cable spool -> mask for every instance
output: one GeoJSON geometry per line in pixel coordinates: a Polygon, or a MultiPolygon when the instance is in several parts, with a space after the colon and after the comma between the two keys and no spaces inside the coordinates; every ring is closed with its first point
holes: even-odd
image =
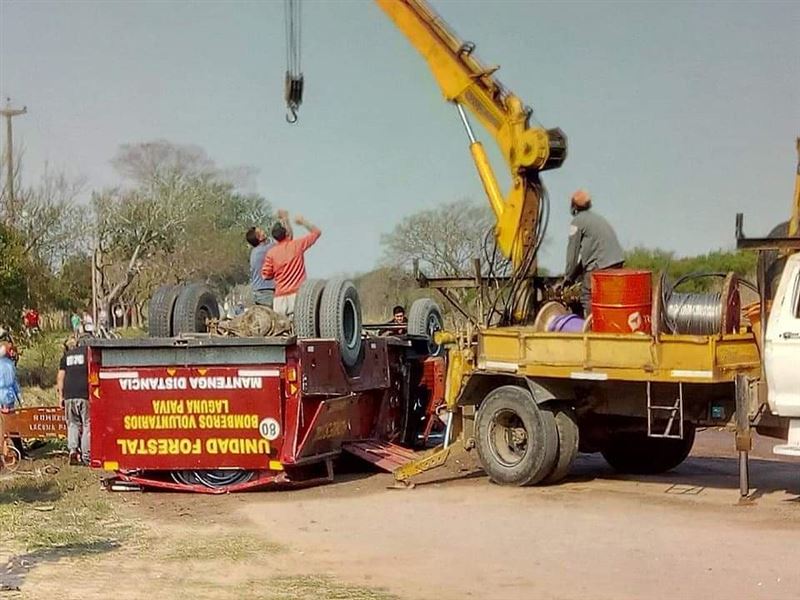
{"type": "Polygon", "coordinates": [[[726,276],[721,292],[709,293],[670,293],[664,305],[664,312],[666,325],[674,334],[701,335],[717,335],[735,332],[740,326],[740,297],[738,289],[738,280],[735,274],[730,273],[726,276]]]}

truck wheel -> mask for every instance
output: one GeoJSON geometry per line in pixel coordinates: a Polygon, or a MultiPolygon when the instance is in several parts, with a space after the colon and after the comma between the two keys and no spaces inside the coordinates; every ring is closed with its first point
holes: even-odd
{"type": "Polygon", "coordinates": [[[646,432],[624,432],[612,435],[607,446],[600,452],[610,466],[620,473],[635,474],[659,474],[670,470],[681,464],[688,456],[692,448],[695,437],[695,427],[692,423],[684,422],[684,439],[658,438],[652,438],[647,436],[646,432]]]}
{"type": "Polygon", "coordinates": [[[295,303],[294,316],[294,326],[297,337],[302,338],[318,338],[320,335],[319,314],[321,301],[324,289],[326,285],[326,280],[310,279],[304,282],[298,291],[295,303]]]}
{"type": "Polygon", "coordinates": [[[182,290],[176,301],[173,314],[173,329],[174,335],[189,333],[201,333],[209,331],[205,320],[211,318],[219,318],[220,314],[218,302],[214,294],[205,284],[190,284],[182,290]]]}
{"type": "Polygon", "coordinates": [[[338,342],[343,363],[348,368],[355,368],[362,357],[362,319],[360,302],[356,288],[351,281],[344,279],[333,279],[328,282],[323,292],[320,305],[319,316],[320,336],[324,338],[332,338],[338,342]]]}
{"type": "Polygon", "coordinates": [[[564,479],[569,473],[573,463],[578,453],[579,439],[579,431],[574,411],[566,408],[559,408],[555,410],[555,420],[558,436],[558,453],[555,466],[552,472],[544,479],[543,483],[548,484],[554,484],[564,479]]]}
{"type": "MultiPolygon", "coordinates": [[[[757,265],[758,279],[760,283],[763,273],[763,277],[766,288],[760,291],[764,297],[770,300],[774,298],[781,275],[786,262],[786,257],[781,255],[777,250],[760,251],[757,265]]],[[[786,221],[775,226],[769,233],[768,238],[784,237],[788,237],[788,231],[789,223],[786,221]]]]}
{"type": "Polygon", "coordinates": [[[430,356],[440,356],[443,352],[443,346],[435,344],[433,340],[434,333],[443,329],[443,320],[440,308],[434,300],[427,298],[422,298],[413,302],[408,317],[407,334],[425,337],[428,339],[428,351],[430,356]]]}
{"type": "Polygon", "coordinates": [[[551,473],[556,463],[558,448],[558,435],[554,414],[538,407],[529,391],[513,385],[506,385],[498,388],[489,393],[479,408],[476,419],[476,446],[482,467],[493,482],[501,484],[522,486],[537,484],[551,473]]]}
{"type": "Polygon", "coordinates": [[[162,285],[155,292],[150,300],[148,311],[148,333],[150,337],[171,337],[173,334],[173,310],[177,299],[182,289],[182,286],[176,285],[162,285]]]}

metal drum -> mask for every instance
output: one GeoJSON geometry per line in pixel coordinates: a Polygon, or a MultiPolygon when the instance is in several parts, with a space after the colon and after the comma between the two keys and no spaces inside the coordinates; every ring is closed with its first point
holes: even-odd
{"type": "Polygon", "coordinates": [[[592,279],[592,328],[595,332],[618,333],[651,333],[652,285],[650,271],[629,269],[609,269],[592,272],[592,279]]]}

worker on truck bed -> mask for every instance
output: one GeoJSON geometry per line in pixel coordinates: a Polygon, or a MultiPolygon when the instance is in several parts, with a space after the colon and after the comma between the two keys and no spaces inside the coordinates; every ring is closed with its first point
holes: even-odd
{"type": "MultiPolygon", "coordinates": [[[[246,233],[245,238],[252,248],[250,254],[250,279],[255,304],[272,308],[275,294],[275,283],[273,279],[265,279],[261,273],[267,252],[274,246],[275,242],[270,240],[265,231],[258,227],[251,227],[246,233]]],[[[287,233],[288,238],[292,238],[292,230],[289,223],[287,210],[278,210],[278,223],[282,223],[287,233]]]]}
{"type": "Polygon", "coordinates": [[[267,251],[261,273],[264,279],[275,279],[275,293],[274,308],[275,312],[289,316],[293,316],[296,294],[306,277],[304,254],[319,238],[321,234],[321,230],[300,216],[296,216],[295,223],[306,228],[310,232],[299,239],[292,239],[284,225],[280,221],[274,225],[271,233],[277,244],[267,251]]]}
{"type": "Polygon", "coordinates": [[[586,190],[581,189],[572,194],[570,211],[573,216],[570,227],[565,274],[563,285],[568,285],[576,281],[578,276],[582,274],[582,289],[581,302],[585,318],[591,313],[591,273],[598,270],[620,268],[624,265],[624,254],[613,228],[602,216],[591,210],[591,197],[586,190]]]}

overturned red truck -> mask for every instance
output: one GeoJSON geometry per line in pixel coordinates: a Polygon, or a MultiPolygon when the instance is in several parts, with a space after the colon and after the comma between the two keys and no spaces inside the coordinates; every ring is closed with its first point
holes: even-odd
{"type": "Polygon", "coordinates": [[[347,280],[308,281],[299,292],[293,336],[219,337],[205,332],[209,322],[220,315],[215,298],[204,286],[195,285],[161,288],[151,302],[151,331],[156,337],[127,340],[90,340],[89,345],[89,373],[92,429],[91,466],[115,472],[109,483],[112,489],[131,486],[218,493],[282,484],[313,483],[332,480],[334,460],[345,450],[390,470],[406,462],[434,427],[436,406],[443,400],[444,365],[439,348],[432,344],[432,333],[442,327],[441,312],[432,300],[418,300],[411,308],[406,332],[389,326],[362,326],[360,305],[354,285],[347,280]]]}

